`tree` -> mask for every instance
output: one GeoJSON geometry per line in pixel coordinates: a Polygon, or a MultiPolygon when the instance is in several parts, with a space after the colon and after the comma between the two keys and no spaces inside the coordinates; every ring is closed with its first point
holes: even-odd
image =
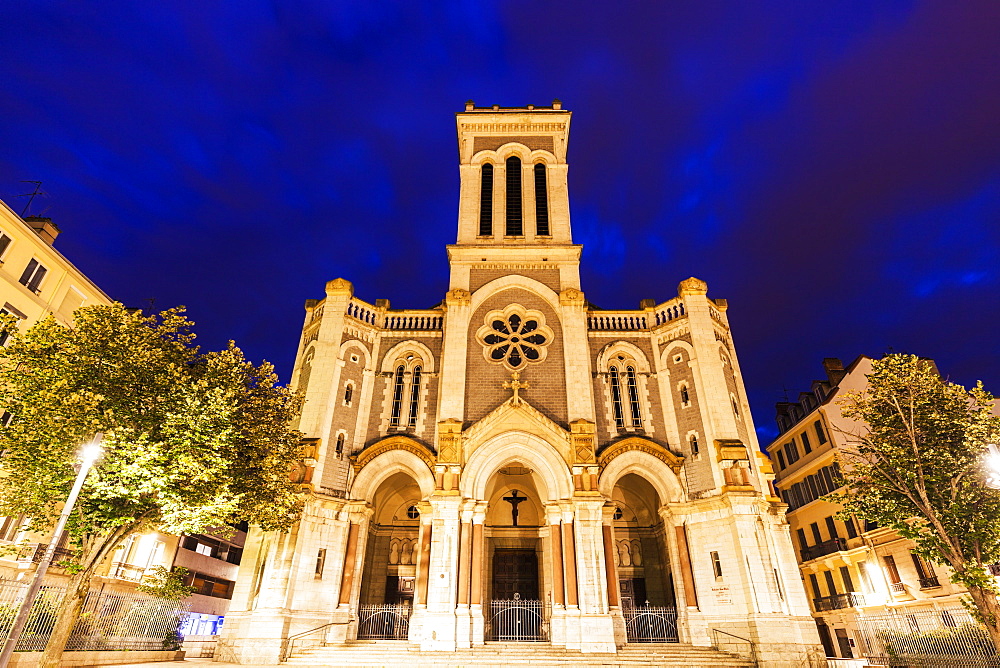
{"type": "Polygon", "coordinates": [[[37,528],[51,527],[72,484],[79,445],[103,431],[105,452],[88,478],[67,527],[77,555],[59,617],[40,666],[55,668],[77,619],[94,571],[128,535],[151,528],[171,533],[196,533],[244,520],[268,530],[288,528],[297,518],[302,504],[288,473],[298,458],[300,435],[290,427],[302,404],[296,394],[278,385],[270,364],[252,365],[231,341],[225,350],[203,353],[194,344],[194,335],[181,307],[148,316],[115,304],[80,308],[74,315],[73,328],[64,327],[50,317],[18,335],[12,319],[2,321],[11,338],[0,356],[0,405],[15,417],[0,433],[0,514],[28,515],[37,528]]]}
{"type": "Polygon", "coordinates": [[[967,588],[971,599],[970,609],[985,626],[996,649],[1000,653],[1000,607],[997,584],[986,568],[1000,560],[1000,491],[987,487],[982,462],[986,446],[1000,437],[1000,417],[994,414],[994,397],[979,383],[970,390],[942,379],[931,362],[912,355],[894,354],[873,362],[866,390],[849,394],[839,402],[844,416],[859,422],[859,433],[851,435],[853,442],[840,452],[844,489],[829,498],[843,505],[845,515],[852,514],[891,529],[916,543],[915,553],[932,561],[949,565],[952,581],[967,588]]]}

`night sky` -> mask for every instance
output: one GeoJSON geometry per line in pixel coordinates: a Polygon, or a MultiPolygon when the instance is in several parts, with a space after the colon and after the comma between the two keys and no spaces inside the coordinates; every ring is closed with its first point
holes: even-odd
{"type": "Polygon", "coordinates": [[[20,212],[28,180],[41,180],[46,194],[28,213],[50,216],[64,230],[56,246],[111,296],[131,306],[188,306],[203,345],[215,348],[234,338],[252,359],[269,359],[288,380],[307,298],[321,298],[326,280],[347,277],[361,299],[388,298],[394,307],[426,308],[441,300],[447,288],[446,244],[455,239],[458,183],[454,113],[470,98],[480,105],[547,105],[557,96],[574,113],[569,156],[574,240],[584,244],[583,286],[589,300],[605,309],[636,308],[642,298],[670,299],[678,282],[692,274],[709,282],[710,296],[728,298],[734,337],[762,442],[773,436],[774,402],[796,394],[822,373],[821,358],[904,351],[936,358],[942,371],[965,385],[980,379],[1000,394],[997,293],[1000,288],[1000,5],[996,0],[925,3],[903,2],[484,2],[49,2],[34,0],[0,7],[0,197],[20,212]]]}

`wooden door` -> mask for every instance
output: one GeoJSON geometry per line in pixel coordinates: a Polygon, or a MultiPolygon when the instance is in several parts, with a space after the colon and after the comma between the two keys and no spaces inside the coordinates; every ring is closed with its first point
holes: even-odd
{"type": "Polygon", "coordinates": [[[494,552],[493,561],[493,579],[492,596],[493,600],[512,599],[516,593],[521,599],[530,600],[537,600],[539,596],[538,591],[538,560],[536,552],[532,550],[499,549],[494,552]]]}

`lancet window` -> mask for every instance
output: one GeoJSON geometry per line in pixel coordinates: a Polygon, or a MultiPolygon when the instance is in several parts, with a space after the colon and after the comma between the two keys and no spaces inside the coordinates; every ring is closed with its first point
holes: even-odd
{"type": "Polygon", "coordinates": [[[492,164],[487,163],[482,165],[481,170],[480,206],[479,223],[479,236],[492,236],[493,210],[493,191],[494,169],[492,164]]]}
{"type": "Polygon", "coordinates": [[[522,185],[522,164],[520,159],[514,155],[506,159],[505,177],[506,185],[506,236],[523,236],[522,185]]]}
{"type": "Polygon", "coordinates": [[[389,420],[389,429],[394,430],[414,430],[417,426],[420,413],[420,402],[425,380],[424,367],[424,361],[411,351],[395,363],[391,378],[391,400],[389,420]]]}
{"type": "Polygon", "coordinates": [[[536,234],[540,236],[546,236],[550,235],[547,185],[547,173],[545,164],[541,163],[536,163],[534,167],[535,214],[536,220],[536,234]]]}
{"type": "Polygon", "coordinates": [[[643,384],[640,371],[643,365],[627,352],[612,355],[607,367],[607,389],[616,432],[644,430],[642,399],[643,384]]]}

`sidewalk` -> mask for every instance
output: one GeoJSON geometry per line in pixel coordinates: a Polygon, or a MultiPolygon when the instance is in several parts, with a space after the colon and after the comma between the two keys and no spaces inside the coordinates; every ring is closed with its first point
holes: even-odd
{"type": "MultiPolygon", "coordinates": [[[[241,664],[225,663],[214,663],[211,658],[192,658],[179,661],[171,661],[131,664],[114,664],[118,668],[168,668],[179,667],[182,663],[186,666],[201,666],[205,668],[211,667],[228,668],[239,666],[241,664]]],[[[258,668],[287,668],[287,666],[279,666],[277,664],[270,666],[261,666],[258,668]]],[[[111,664],[98,664],[104,666],[110,666],[111,664]]]]}

